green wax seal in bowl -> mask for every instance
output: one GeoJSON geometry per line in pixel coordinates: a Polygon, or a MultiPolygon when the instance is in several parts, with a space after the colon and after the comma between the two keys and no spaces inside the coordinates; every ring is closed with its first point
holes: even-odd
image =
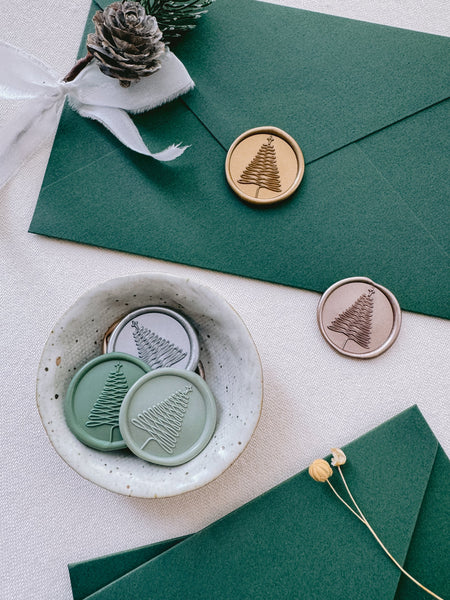
{"type": "Polygon", "coordinates": [[[119,427],[119,414],[122,402],[128,391],[136,381],[146,374],[150,369],[148,365],[139,359],[122,353],[112,353],[94,358],[79,369],[70,384],[65,398],[64,413],[68,427],[77,438],[86,445],[98,450],[107,451],[122,449],[127,447],[121,435],[119,427]]]}
{"type": "Polygon", "coordinates": [[[172,466],[183,464],[198,455],[208,443],[214,431],[216,423],[216,404],[212,393],[205,381],[194,372],[168,368],[152,371],[137,381],[127,394],[121,406],[119,420],[121,433],[129,449],[139,457],[149,462],[161,465],[172,466]]]}

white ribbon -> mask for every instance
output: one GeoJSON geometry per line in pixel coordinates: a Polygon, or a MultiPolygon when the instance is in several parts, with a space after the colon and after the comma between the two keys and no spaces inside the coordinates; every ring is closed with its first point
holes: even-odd
{"type": "Polygon", "coordinates": [[[121,87],[119,81],[103,74],[94,62],[89,63],[72,82],[65,82],[48,66],[33,56],[0,40],[0,98],[25,101],[21,114],[0,131],[0,189],[45,139],[54,131],[60,111],[67,97],[72,108],[82,116],[99,121],[127,147],[137,152],[161,161],[170,161],[181,155],[188,146],[173,145],[158,153],[152,153],[147,147],[128,113],[145,112],[172,100],[193,88],[194,84],[183,64],[167,49],[161,58],[161,69],[127,88],[121,87]]]}

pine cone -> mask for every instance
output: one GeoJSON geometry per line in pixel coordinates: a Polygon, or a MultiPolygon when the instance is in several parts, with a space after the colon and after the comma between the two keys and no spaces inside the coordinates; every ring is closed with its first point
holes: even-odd
{"type": "Polygon", "coordinates": [[[120,80],[120,84],[124,87],[128,87],[131,82],[150,75],[160,68],[159,56],[164,52],[165,45],[161,40],[162,36],[155,17],[147,16],[144,7],[138,2],[126,1],[122,2],[114,2],[106,7],[104,11],[97,11],[94,16],[95,32],[88,35],[87,40],[87,49],[99,62],[99,68],[106,75],[120,80]]]}

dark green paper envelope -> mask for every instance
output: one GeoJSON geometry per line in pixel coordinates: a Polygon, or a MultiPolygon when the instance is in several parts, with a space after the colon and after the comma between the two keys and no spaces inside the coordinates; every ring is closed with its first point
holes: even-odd
{"type": "Polygon", "coordinates": [[[159,542],[127,551],[121,552],[87,561],[76,563],[69,565],[69,572],[71,581],[73,600],[83,600],[90,595],[111,583],[118,578],[123,576],[147,562],[153,558],[166,551],[186,537],[180,537],[173,539],[159,542]]]}
{"type": "MultiPolygon", "coordinates": [[[[152,558],[124,574],[123,568],[116,571],[117,579],[106,586],[103,578],[89,582],[89,589],[97,591],[88,596],[75,594],[75,600],[199,600],[231,600],[235,598],[250,600],[388,600],[416,600],[430,597],[401,574],[379,547],[367,529],[336,498],[326,484],[316,483],[303,471],[198,533],[181,540],[159,554],[158,544],[151,546],[152,558]]],[[[416,406],[412,407],[344,447],[348,460],[343,470],[352,493],[375,530],[393,555],[422,583],[445,598],[450,594],[448,574],[450,507],[450,463],[416,406]]],[[[69,566],[74,587],[91,573],[96,560],[69,566]]],[[[101,559],[103,566],[117,564],[119,554],[101,559]]],[[[345,495],[336,472],[330,481],[345,495]]],[[[149,548],[135,550],[144,560],[149,548]]]]}
{"type": "MultiPolygon", "coordinates": [[[[193,146],[176,162],[161,164],[126,150],[97,123],[86,121],[66,107],[63,113],[30,231],[52,236],[322,292],[339,278],[365,274],[392,290],[404,309],[450,318],[449,183],[450,41],[446,38],[247,0],[217,0],[196,28],[175,50],[196,82],[196,89],[182,99],[134,119],[145,140],[154,151],[178,140],[193,146]],[[242,131],[260,125],[280,126],[297,139],[305,155],[306,175],[297,193],[283,204],[263,209],[243,204],[227,186],[224,173],[225,150],[242,131]]],[[[92,29],[91,18],[97,7],[93,5],[85,33],[92,29]]]]}

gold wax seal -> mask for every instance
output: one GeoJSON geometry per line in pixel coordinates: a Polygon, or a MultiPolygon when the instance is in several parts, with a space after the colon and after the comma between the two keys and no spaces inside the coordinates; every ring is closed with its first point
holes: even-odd
{"type": "Polygon", "coordinates": [[[275,127],[259,127],[247,131],[240,135],[232,144],[227,154],[225,166],[227,180],[230,186],[240,198],[251,203],[268,204],[281,201],[293,194],[301,182],[305,168],[303,154],[298,144],[292,137],[282,130],[275,127]]]}

